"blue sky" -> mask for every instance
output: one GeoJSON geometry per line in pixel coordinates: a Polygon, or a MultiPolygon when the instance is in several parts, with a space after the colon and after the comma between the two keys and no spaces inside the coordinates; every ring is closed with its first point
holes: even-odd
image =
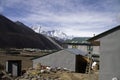
{"type": "Polygon", "coordinates": [[[120,24],[120,0],[0,0],[0,13],[4,15],[10,19],[14,21],[20,21],[29,26],[41,26],[43,30],[50,30],[55,29],[60,30],[64,32],[68,35],[79,36],[93,36],[93,34],[98,34],[114,27],[120,24]]]}

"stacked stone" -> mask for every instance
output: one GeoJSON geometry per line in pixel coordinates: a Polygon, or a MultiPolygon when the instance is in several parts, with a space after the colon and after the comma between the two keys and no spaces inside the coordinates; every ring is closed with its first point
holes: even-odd
{"type": "Polygon", "coordinates": [[[60,80],[59,75],[56,75],[59,73],[63,71],[69,71],[65,68],[61,68],[59,67],[57,68],[53,68],[46,66],[44,66],[39,63],[38,63],[35,68],[36,69],[30,68],[25,72],[27,73],[25,73],[20,77],[15,80],[60,80]]]}

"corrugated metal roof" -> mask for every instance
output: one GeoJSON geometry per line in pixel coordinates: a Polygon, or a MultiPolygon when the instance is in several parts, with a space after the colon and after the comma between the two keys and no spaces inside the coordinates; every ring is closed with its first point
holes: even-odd
{"type": "Polygon", "coordinates": [[[76,54],[74,55],[79,55],[86,56],[88,54],[78,49],[68,48],[70,49],[65,49],[65,50],[70,52],[71,53],[76,54]]]}

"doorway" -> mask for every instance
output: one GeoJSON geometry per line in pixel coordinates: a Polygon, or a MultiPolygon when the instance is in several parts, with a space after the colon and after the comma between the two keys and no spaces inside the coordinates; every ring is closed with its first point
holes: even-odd
{"type": "Polygon", "coordinates": [[[21,60],[8,60],[6,63],[6,70],[7,72],[12,74],[12,76],[20,76],[21,74],[21,60]]]}
{"type": "Polygon", "coordinates": [[[76,64],[75,68],[77,73],[85,73],[87,64],[87,61],[83,58],[84,57],[80,55],[76,55],[76,64]]]}

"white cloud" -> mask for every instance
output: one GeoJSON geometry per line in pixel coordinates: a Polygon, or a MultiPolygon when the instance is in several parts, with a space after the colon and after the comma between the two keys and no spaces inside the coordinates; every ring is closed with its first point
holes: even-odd
{"type": "Polygon", "coordinates": [[[114,16],[116,15],[112,14],[111,16],[111,13],[106,13],[90,12],[70,13],[64,13],[60,15],[58,14],[53,13],[39,12],[40,11],[36,12],[41,14],[31,14],[22,20],[25,21],[26,21],[37,24],[40,24],[40,22],[46,23],[47,25],[47,22],[53,22],[50,24],[55,23],[59,23],[60,25],[61,26],[57,25],[52,27],[54,28],[48,27],[47,26],[45,30],[55,29],[59,29],[66,33],[67,35],[80,36],[93,36],[93,34],[97,34],[103,31],[104,29],[104,27],[110,26],[115,23],[116,23],[115,18],[114,16]],[[92,29],[95,31],[93,33],[92,29]],[[93,29],[98,29],[96,30],[93,29]]]}
{"type": "Polygon", "coordinates": [[[70,35],[83,36],[90,36],[94,34],[94,33],[97,34],[103,31],[108,26],[113,26],[113,27],[119,24],[120,20],[117,16],[120,12],[120,8],[118,7],[119,1],[117,0],[99,0],[94,2],[94,1],[90,3],[91,2],[85,2],[85,0],[3,0],[3,4],[5,4],[0,7],[0,11],[4,11],[4,7],[9,7],[16,8],[16,10],[20,9],[24,10],[22,11],[27,13],[22,14],[26,16],[22,17],[20,16],[16,17],[12,16],[10,17],[14,20],[19,20],[25,23],[29,24],[29,26],[34,25],[42,25],[44,29],[48,30],[53,29],[59,29],[70,35]],[[46,25],[47,23],[47,27],[46,25]],[[52,25],[52,29],[51,27],[52,25]]]}
{"type": "Polygon", "coordinates": [[[80,14],[72,13],[69,14],[65,13],[66,14],[63,13],[62,15],[47,13],[46,15],[46,11],[45,13],[39,14],[34,14],[34,13],[30,15],[23,19],[25,20],[34,21],[34,22],[47,21],[45,22],[49,21],[53,22],[66,23],[70,24],[79,23],[91,23],[98,22],[103,23],[101,22],[107,23],[111,23],[114,19],[115,18],[111,18],[115,15],[110,15],[106,14],[102,13],[104,14],[100,13],[96,13],[96,12],[92,14],[86,13],[88,14],[84,13],[78,13],[80,14]]]}

